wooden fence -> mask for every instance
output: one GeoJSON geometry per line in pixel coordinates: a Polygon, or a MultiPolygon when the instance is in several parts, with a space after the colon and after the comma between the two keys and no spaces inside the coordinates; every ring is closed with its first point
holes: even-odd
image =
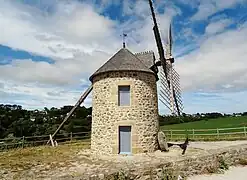
{"type": "Polygon", "coordinates": [[[190,140],[194,141],[198,140],[200,141],[227,140],[236,140],[247,139],[247,127],[238,127],[234,128],[226,128],[206,129],[191,129],[179,130],[173,129],[167,130],[163,130],[165,133],[169,141],[170,140],[180,140],[184,139],[188,136],[190,140]]]}
{"type": "MultiPolygon", "coordinates": [[[[247,139],[247,127],[238,127],[234,128],[228,128],[206,129],[193,129],[177,130],[173,129],[169,130],[163,130],[166,135],[168,140],[171,141],[184,140],[188,136],[190,140],[195,141],[207,141],[230,140],[234,140],[247,139]]],[[[16,137],[10,138],[0,139],[0,151],[16,148],[32,147],[35,146],[45,145],[49,139],[49,135],[42,135],[44,136],[16,137]]],[[[80,143],[90,144],[90,138],[91,132],[81,132],[73,133],[69,133],[57,134],[55,140],[60,144],[65,144],[72,143],[80,141],[80,143]]]]}
{"type": "MultiPolygon", "coordinates": [[[[46,145],[46,144],[50,137],[49,136],[51,135],[43,135],[41,136],[32,136],[24,137],[26,136],[20,137],[16,137],[10,138],[0,139],[0,151],[9,150],[9,149],[18,148],[30,147],[37,146],[46,145]]],[[[90,142],[90,137],[91,133],[89,132],[80,132],[74,133],[70,132],[72,133],[68,133],[58,134],[57,133],[55,141],[56,140],[58,144],[63,144],[72,143],[80,141],[82,143],[89,144],[90,142]]]]}

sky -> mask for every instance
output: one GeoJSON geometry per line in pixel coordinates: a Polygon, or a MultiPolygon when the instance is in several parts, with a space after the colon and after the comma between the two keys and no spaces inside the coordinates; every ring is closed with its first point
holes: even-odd
{"type": "MultiPolygon", "coordinates": [[[[127,48],[133,52],[138,52],[152,50],[158,59],[157,50],[152,29],[153,25],[148,0],[20,0],[16,1],[6,0],[0,0],[0,103],[7,104],[17,104],[28,109],[37,109],[74,105],[81,95],[91,83],[87,78],[122,47],[122,36],[123,32],[128,35],[126,40],[127,48]]],[[[157,15],[157,19],[163,42],[165,42],[169,25],[172,21],[173,33],[173,55],[175,59],[174,67],[180,75],[184,113],[213,112],[231,113],[247,111],[247,0],[154,0],[155,11],[157,15]]],[[[169,114],[168,110],[159,101],[159,110],[161,114],[169,114]]],[[[91,107],[91,94],[86,100],[84,106],[91,107]]]]}

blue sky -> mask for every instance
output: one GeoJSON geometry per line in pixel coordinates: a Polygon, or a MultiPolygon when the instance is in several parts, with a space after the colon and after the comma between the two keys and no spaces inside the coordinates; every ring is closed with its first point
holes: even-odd
{"type": "MultiPolygon", "coordinates": [[[[30,109],[48,107],[58,107],[69,104],[74,104],[81,94],[90,83],[88,77],[119,49],[122,45],[122,39],[120,35],[124,32],[128,34],[127,43],[128,48],[133,52],[152,50],[157,54],[152,28],[152,22],[148,2],[144,0],[70,0],[27,0],[17,1],[1,0],[0,13],[0,103],[15,103],[30,109]]],[[[226,113],[247,111],[247,89],[247,0],[177,0],[171,1],[155,0],[155,9],[163,41],[165,42],[169,23],[172,22],[174,43],[173,53],[176,59],[175,67],[181,77],[182,95],[186,113],[191,113],[217,111],[226,113]]],[[[160,110],[161,114],[170,112],[160,103],[160,110]]],[[[91,106],[91,95],[85,102],[85,106],[91,106]]]]}

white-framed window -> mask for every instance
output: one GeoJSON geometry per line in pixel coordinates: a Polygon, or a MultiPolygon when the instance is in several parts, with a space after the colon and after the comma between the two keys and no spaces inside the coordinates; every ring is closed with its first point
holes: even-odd
{"type": "Polygon", "coordinates": [[[125,86],[127,85],[121,85],[119,86],[118,87],[118,105],[121,106],[130,106],[130,87],[129,85],[125,86]]]}

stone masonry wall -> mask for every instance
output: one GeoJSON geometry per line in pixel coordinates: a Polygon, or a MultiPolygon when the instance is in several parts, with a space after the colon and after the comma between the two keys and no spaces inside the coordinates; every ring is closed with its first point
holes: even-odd
{"type": "Polygon", "coordinates": [[[115,154],[119,153],[118,130],[119,126],[123,126],[126,125],[131,126],[131,141],[132,153],[152,152],[157,149],[157,135],[159,126],[158,121],[158,105],[156,81],[154,74],[150,73],[140,72],[121,71],[123,72],[110,72],[97,75],[93,80],[92,119],[91,146],[92,152],[96,154],[115,154]],[[118,106],[118,85],[130,85],[130,106],[123,107],[118,106]]]}

